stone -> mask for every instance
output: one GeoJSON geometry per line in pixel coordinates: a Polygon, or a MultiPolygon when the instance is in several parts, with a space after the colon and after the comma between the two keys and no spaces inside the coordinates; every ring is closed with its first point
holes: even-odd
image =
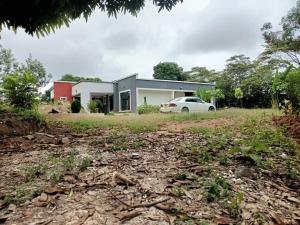
{"type": "Polygon", "coordinates": [[[31,140],[35,139],[35,136],[33,135],[28,135],[24,137],[27,138],[25,139],[31,140]]]}
{"type": "Polygon", "coordinates": [[[288,197],[287,200],[291,202],[293,202],[299,204],[300,204],[300,199],[293,197],[288,197]]]}
{"type": "Polygon", "coordinates": [[[48,198],[48,195],[46,193],[42,193],[39,198],[39,201],[42,202],[47,202],[48,198]]]}
{"type": "Polygon", "coordinates": [[[12,212],[16,212],[16,205],[13,204],[9,204],[8,210],[12,212]]]}
{"type": "Polygon", "coordinates": [[[61,143],[64,144],[69,144],[70,143],[70,139],[68,137],[64,137],[61,139],[61,143]]]}
{"type": "Polygon", "coordinates": [[[139,159],[140,157],[141,156],[137,153],[132,153],[131,158],[135,159],[139,159]]]}
{"type": "Polygon", "coordinates": [[[245,177],[249,178],[253,178],[254,177],[254,173],[253,169],[250,168],[245,166],[240,166],[236,168],[235,173],[235,177],[240,178],[245,177]]]}

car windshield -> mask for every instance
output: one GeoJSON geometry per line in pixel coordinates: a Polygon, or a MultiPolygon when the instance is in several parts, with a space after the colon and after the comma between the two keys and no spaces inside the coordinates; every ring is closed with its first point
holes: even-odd
{"type": "Polygon", "coordinates": [[[169,101],[169,102],[178,101],[182,100],[184,98],[180,97],[178,98],[176,98],[169,101]]]}

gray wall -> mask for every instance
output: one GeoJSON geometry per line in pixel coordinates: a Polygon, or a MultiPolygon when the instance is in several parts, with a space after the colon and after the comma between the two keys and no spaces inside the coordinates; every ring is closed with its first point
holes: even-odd
{"type": "Polygon", "coordinates": [[[114,111],[118,112],[120,110],[119,107],[119,92],[130,89],[129,90],[131,91],[131,112],[135,112],[137,103],[136,102],[136,76],[138,75],[134,75],[127,77],[120,80],[116,81],[114,88],[115,93],[114,94],[114,111]]]}
{"type": "Polygon", "coordinates": [[[136,82],[137,88],[144,88],[163,89],[184,90],[188,90],[195,91],[199,88],[202,87],[200,88],[210,89],[214,87],[216,85],[211,84],[207,84],[191,83],[175,82],[161,81],[149,80],[137,79],[136,82]]]}

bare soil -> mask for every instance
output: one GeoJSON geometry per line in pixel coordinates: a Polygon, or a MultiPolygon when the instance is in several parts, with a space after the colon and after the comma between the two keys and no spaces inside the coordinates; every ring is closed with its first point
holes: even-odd
{"type": "Polygon", "coordinates": [[[8,136],[16,136],[29,134],[29,133],[37,131],[43,128],[41,125],[31,121],[27,121],[18,116],[14,114],[8,113],[0,113],[0,138],[4,138],[8,136]]]}
{"type": "MultiPolygon", "coordinates": [[[[34,132],[29,136],[11,136],[0,140],[0,224],[8,224],[91,225],[103,224],[107,225],[124,224],[140,225],[175,224],[300,224],[300,200],[299,179],[291,183],[284,179],[285,175],[283,171],[273,171],[255,167],[243,167],[247,163],[237,155],[232,157],[226,166],[221,165],[217,158],[205,165],[199,164],[190,149],[194,146],[206,147],[207,141],[202,136],[183,132],[170,132],[166,130],[138,134],[126,133],[111,129],[93,130],[78,134],[72,132],[66,127],[57,124],[43,132],[34,132]],[[224,205],[226,202],[208,202],[204,188],[206,179],[217,174],[221,175],[227,179],[231,186],[231,191],[244,193],[243,202],[237,208],[238,216],[234,217],[224,205]],[[51,157],[65,159],[72,151],[76,152],[76,167],[63,173],[61,178],[57,183],[48,179],[48,175],[38,174],[33,181],[25,181],[24,172],[29,165],[47,165],[46,173],[53,171],[55,164],[49,162],[51,157]],[[19,197],[25,195],[37,184],[40,188],[35,196],[19,203],[6,201],[9,194],[19,197]],[[80,170],[78,165],[86,155],[93,158],[92,162],[86,170],[80,170]],[[25,182],[30,189],[24,187],[25,182]],[[244,169],[243,173],[238,172],[244,169]]],[[[226,119],[196,122],[200,126],[214,126],[226,123],[226,119]]],[[[187,127],[190,122],[175,123],[174,128],[178,131],[187,127]]],[[[217,157],[219,152],[215,151],[212,156],[217,157]]]]}
{"type": "Polygon", "coordinates": [[[286,129],[287,129],[288,134],[294,138],[300,143],[300,117],[294,116],[282,116],[280,117],[274,117],[273,120],[274,121],[276,125],[284,127],[286,129]]]}

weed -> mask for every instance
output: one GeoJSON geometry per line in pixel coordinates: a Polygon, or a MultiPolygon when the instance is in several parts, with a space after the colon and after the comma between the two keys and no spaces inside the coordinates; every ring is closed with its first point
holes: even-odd
{"type": "Polygon", "coordinates": [[[232,218],[236,218],[240,217],[241,213],[241,209],[240,206],[242,202],[244,199],[244,194],[240,192],[235,195],[235,196],[230,198],[228,202],[227,208],[229,212],[229,214],[232,218]]]}
{"type": "Polygon", "coordinates": [[[48,175],[48,179],[56,183],[60,181],[62,177],[62,172],[58,170],[51,170],[48,175]]]}
{"type": "Polygon", "coordinates": [[[266,215],[264,213],[260,212],[256,212],[253,214],[254,222],[253,224],[257,225],[261,225],[268,224],[268,219],[266,215]]]}
{"type": "Polygon", "coordinates": [[[87,156],[83,158],[80,165],[80,170],[83,171],[87,169],[87,168],[91,166],[92,160],[93,159],[89,156],[87,156]]]}
{"type": "Polygon", "coordinates": [[[145,146],[145,144],[140,140],[137,139],[133,141],[131,145],[133,147],[131,148],[137,149],[137,148],[145,146]]]}
{"type": "Polygon", "coordinates": [[[185,171],[180,171],[182,172],[178,172],[175,176],[175,179],[180,180],[186,180],[188,177],[188,173],[185,171]]]}
{"type": "Polygon", "coordinates": [[[199,156],[197,158],[197,162],[200,164],[204,164],[212,160],[213,158],[207,149],[203,149],[203,150],[199,152],[199,156]]]}
{"type": "Polygon", "coordinates": [[[172,194],[177,197],[180,197],[185,195],[186,187],[180,187],[176,186],[172,188],[171,191],[172,194]]]}
{"type": "Polygon", "coordinates": [[[288,159],[285,163],[285,165],[287,173],[286,175],[288,179],[293,179],[294,181],[297,177],[297,173],[296,170],[292,167],[290,159],[289,161],[288,159]]]}
{"type": "Polygon", "coordinates": [[[64,161],[63,159],[63,164],[66,170],[71,170],[75,167],[75,163],[76,157],[77,151],[76,153],[73,149],[73,151],[69,152],[69,154],[68,154],[66,159],[64,161]]]}
{"type": "Polygon", "coordinates": [[[216,200],[222,197],[226,197],[230,194],[229,193],[231,187],[227,180],[223,177],[221,176],[217,176],[219,177],[214,178],[214,180],[211,180],[205,184],[205,189],[207,193],[207,198],[208,202],[211,202],[216,200]]]}
{"type": "Polygon", "coordinates": [[[48,166],[47,165],[43,165],[40,164],[36,165],[32,165],[25,168],[25,179],[27,182],[30,181],[34,180],[36,177],[40,177],[41,175],[45,174],[45,173],[48,168],[48,166]]]}
{"type": "Polygon", "coordinates": [[[90,141],[89,144],[91,146],[96,146],[102,144],[102,142],[103,141],[94,139],[90,141]]]}
{"type": "Polygon", "coordinates": [[[219,159],[219,161],[220,165],[227,166],[228,166],[229,162],[228,161],[228,157],[225,155],[221,155],[219,159]]]}

